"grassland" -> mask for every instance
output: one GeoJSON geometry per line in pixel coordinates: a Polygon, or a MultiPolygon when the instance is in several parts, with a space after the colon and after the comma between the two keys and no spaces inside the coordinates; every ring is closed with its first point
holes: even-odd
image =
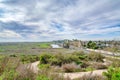
{"type": "Polygon", "coordinates": [[[51,48],[51,45],[50,47],[51,43],[41,43],[37,45],[40,47],[38,48],[51,48]]]}

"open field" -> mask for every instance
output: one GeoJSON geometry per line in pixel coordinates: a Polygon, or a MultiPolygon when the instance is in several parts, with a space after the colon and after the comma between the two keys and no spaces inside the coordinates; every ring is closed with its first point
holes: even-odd
{"type": "Polygon", "coordinates": [[[33,54],[48,53],[61,53],[65,51],[67,51],[67,49],[62,49],[64,48],[58,49],[54,49],[49,45],[53,44],[49,42],[34,42],[28,43],[30,42],[25,42],[23,43],[0,43],[0,54],[33,54]]]}

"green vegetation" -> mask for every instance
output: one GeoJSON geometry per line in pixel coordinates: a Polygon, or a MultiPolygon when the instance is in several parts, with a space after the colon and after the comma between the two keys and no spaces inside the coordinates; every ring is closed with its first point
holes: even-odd
{"type": "Polygon", "coordinates": [[[24,63],[31,63],[39,60],[39,57],[36,55],[20,55],[20,58],[18,55],[18,59],[19,57],[23,64],[24,63]]]}
{"type": "Polygon", "coordinates": [[[103,62],[103,60],[105,57],[99,53],[91,52],[92,53],[88,54],[88,60],[99,62],[103,62]]]}
{"type": "MultiPolygon", "coordinates": [[[[49,48],[51,48],[50,44],[52,43],[50,42],[30,42],[32,43],[28,42],[22,42],[24,43],[21,42],[17,43],[13,42],[15,43],[0,43],[0,54],[38,54],[44,52],[46,51],[44,49],[49,48]]],[[[49,52],[49,50],[48,50],[45,52],[49,52]]]]}
{"type": "Polygon", "coordinates": [[[50,48],[51,47],[50,44],[52,43],[41,43],[37,45],[40,47],[38,48],[50,48]]]}
{"type": "Polygon", "coordinates": [[[53,54],[49,53],[48,55],[48,53],[40,54],[40,61],[39,68],[41,69],[46,68],[44,69],[49,69],[53,68],[50,66],[59,66],[58,70],[56,71],[59,72],[74,72],[85,71],[89,71],[97,69],[105,69],[108,67],[102,64],[103,60],[105,57],[102,55],[98,53],[91,53],[87,55],[83,52],[74,52],[70,54],[60,54],[62,53],[57,54],[53,54]],[[94,64],[91,64],[91,62],[93,63],[94,61],[94,64]],[[101,64],[98,63],[101,62],[101,64]]]}
{"type": "MultiPolygon", "coordinates": [[[[13,54],[8,56],[4,55],[0,55],[0,79],[3,80],[55,80],[53,79],[62,80],[66,80],[68,79],[63,79],[63,77],[58,75],[59,74],[50,74],[53,73],[66,73],[86,71],[91,71],[99,69],[107,69],[109,65],[108,66],[103,64],[105,62],[102,60],[106,58],[102,55],[98,53],[93,53],[93,52],[89,54],[85,54],[84,52],[72,52],[74,53],[66,54],[59,53],[57,54],[49,53],[45,53],[38,55],[21,55],[13,54]],[[21,65],[25,65],[29,63],[35,62],[36,61],[40,61],[40,64],[38,66],[40,70],[38,74],[33,73],[32,69],[26,68],[23,70],[19,69],[20,64],[21,65]]],[[[113,66],[116,68],[109,68],[107,72],[103,73],[106,78],[106,80],[114,80],[119,80],[120,68],[119,68],[120,66],[116,64],[120,63],[118,62],[114,63],[114,61],[118,61],[115,59],[110,59],[108,60],[112,61],[111,66],[113,66]]],[[[91,77],[87,77],[83,76],[83,77],[79,79],[83,80],[82,79],[86,80],[90,78],[93,80],[99,80],[103,79],[104,80],[103,76],[97,76],[98,75],[91,77]],[[100,77],[102,78],[100,79],[100,77]]]]}
{"type": "Polygon", "coordinates": [[[45,53],[40,55],[40,63],[43,64],[57,65],[60,66],[63,64],[75,62],[77,64],[81,64],[81,60],[84,60],[86,57],[86,55],[78,52],[75,52],[71,54],[60,54],[62,53],[56,54],[51,54],[45,53]]]}
{"type": "MultiPolygon", "coordinates": [[[[67,78],[66,79],[63,77],[64,73],[83,72],[97,70],[103,69],[107,69],[107,72],[103,73],[103,76],[96,75],[92,76],[86,76],[86,75],[80,78],[74,80],[120,80],[120,59],[117,59],[120,57],[114,58],[116,57],[106,57],[99,53],[92,52],[90,53],[86,53],[82,51],[77,51],[70,53],[66,53],[65,50],[68,51],[70,50],[68,49],[54,49],[50,48],[50,44],[52,44],[47,42],[45,43],[28,43],[22,44],[24,43],[15,44],[15,42],[13,46],[13,44],[0,45],[0,53],[7,53],[5,54],[0,54],[0,80],[69,80],[71,79],[67,78]],[[30,64],[37,61],[40,61],[40,64],[38,64],[39,71],[38,73],[34,73],[31,69],[30,67],[25,67],[28,65],[32,65],[30,64]],[[111,67],[109,69],[109,66],[113,66],[111,67]],[[59,74],[60,72],[61,76],[59,74]],[[6,54],[9,53],[11,54],[6,54]],[[26,54],[29,53],[31,54],[26,54]]],[[[90,42],[88,46],[90,46],[95,49],[95,45],[92,45],[94,44],[90,42]]],[[[114,50],[116,50],[115,48],[114,50]]]]}
{"type": "Polygon", "coordinates": [[[111,67],[110,67],[107,72],[104,72],[103,75],[105,75],[107,78],[107,80],[120,80],[120,67],[115,68],[111,67]]]}
{"type": "Polygon", "coordinates": [[[91,41],[90,40],[87,44],[87,48],[96,49],[98,49],[98,47],[96,43],[91,41]]]}

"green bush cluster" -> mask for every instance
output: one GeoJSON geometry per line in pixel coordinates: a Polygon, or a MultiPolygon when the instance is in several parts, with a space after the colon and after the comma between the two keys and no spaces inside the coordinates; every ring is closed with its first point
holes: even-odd
{"type": "Polygon", "coordinates": [[[116,67],[116,68],[111,67],[106,71],[108,72],[104,72],[103,75],[107,77],[107,80],[120,80],[120,67],[116,67]]]}
{"type": "Polygon", "coordinates": [[[81,61],[86,58],[85,53],[84,55],[79,53],[67,54],[60,54],[62,53],[57,54],[43,53],[45,54],[41,54],[40,57],[40,63],[43,64],[47,64],[61,66],[63,64],[75,62],[77,64],[81,64],[82,62],[81,61]]]}
{"type": "Polygon", "coordinates": [[[39,60],[39,57],[36,55],[20,55],[20,57],[19,57],[22,63],[29,63],[34,62],[39,60]]]}
{"type": "Polygon", "coordinates": [[[89,66],[85,64],[83,60],[86,60],[86,56],[87,58],[86,54],[85,54],[82,52],[74,52],[70,54],[62,54],[60,53],[56,54],[46,53],[40,54],[40,58],[39,56],[40,60],[40,64],[38,65],[40,69],[51,69],[51,66],[55,66],[62,67],[60,68],[62,69],[58,68],[59,71],[57,72],[61,71],[59,72],[63,71],[61,72],[72,72],[81,71],[82,70],[81,67],[86,68],[84,67],[89,66]],[[72,64],[73,63],[75,64],[72,64]]]}
{"type": "Polygon", "coordinates": [[[87,44],[87,48],[96,49],[98,49],[98,47],[96,43],[92,41],[89,41],[87,44]]]}

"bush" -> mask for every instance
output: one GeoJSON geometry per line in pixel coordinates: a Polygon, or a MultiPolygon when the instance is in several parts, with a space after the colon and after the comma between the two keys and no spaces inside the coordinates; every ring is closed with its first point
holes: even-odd
{"type": "Polygon", "coordinates": [[[76,56],[81,60],[82,60],[86,59],[87,55],[82,51],[78,52],[73,52],[72,55],[76,56]]]}
{"type": "Polygon", "coordinates": [[[103,62],[104,57],[105,58],[102,54],[93,52],[91,53],[89,53],[87,57],[88,59],[89,60],[99,62],[103,62]]]}
{"type": "Polygon", "coordinates": [[[67,63],[71,63],[74,62],[78,64],[80,63],[80,61],[79,56],[74,55],[70,54],[66,54],[64,58],[64,60],[63,64],[67,63]]]}
{"type": "Polygon", "coordinates": [[[107,72],[104,72],[103,75],[107,77],[107,80],[120,80],[120,68],[117,67],[117,68],[110,67],[107,72]]]}
{"type": "Polygon", "coordinates": [[[79,58],[79,56],[78,56],[74,54],[75,55],[71,54],[48,54],[44,53],[46,54],[41,54],[40,57],[40,63],[43,64],[47,64],[61,66],[63,64],[65,64],[75,62],[77,64],[81,64],[81,60],[79,58]]]}
{"type": "Polygon", "coordinates": [[[46,64],[50,63],[50,58],[54,57],[53,56],[52,54],[44,53],[45,54],[41,54],[40,57],[40,63],[42,64],[46,64]]]}
{"type": "Polygon", "coordinates": [[[37,66],[41,69],[45,69],[50,68],[50,65],[48,64],[40,64],[37,66]]]}
{"type": "Polygon", "coordinates": [[[82,61],[80,65],[81,67],[82,68],[87,68],[89,65],[89,63],[85,61],[83,61],[83,63],[82,61]]]}
{"type": "Polygon", "coordinates": [[[65,58],[63,54],[59,53],[58,54],[54,54],[52,58],[50,60],[50,64],[53,65],[61,66],[64,62],[64,58],[65,58]]]}
{"type": "Polygon", "coordinates": [[[36,75],[31,69],[24,66],[22,69],[17,69],[18,74],[19,73],[16,80],[35,80],[36,76],[36,75]]]}
{"type": "Polygon", "coordinates": [[[97,69],[107,69],[108,67],[109,66],[102,64],[104,63],[100,63],[96,62],[98,63],[94,63],[90,66],[92,66],[92,68],[97,69]]]}
{"type": "Polygon", "coordinates": [[[18,73],[13,69],[9,70],[4,71],[2,75],[1,74],[1,79],[4,80],[18,80],[16,79],[18,75],[18,73]]]}
{"type": "Polygon", "coordinates": [[[69,63],[71,64],[63,64],[62,67],[63,71],[66,72],[76,72],[77,70],[77,72],[81,70],[81,67],[78,65],[74,63],[69,63]]]}
{"type": "Polygon", "coordinates": [[[98,47],[96,43],[92,41],[89,41],[87,44],[87,48],[96,49],[98,49],[98,47]]]}
{"type": "MultiPolygon", "coordinates": [[[[39,57],[36,55],[21,55],[20,58],[21,62],[25,64],[25,63],[29,63],[34,62],[39,60],[39,57]]],[[[18,57],[19,57],[19,56],[18,55],[18,57]]]]}

